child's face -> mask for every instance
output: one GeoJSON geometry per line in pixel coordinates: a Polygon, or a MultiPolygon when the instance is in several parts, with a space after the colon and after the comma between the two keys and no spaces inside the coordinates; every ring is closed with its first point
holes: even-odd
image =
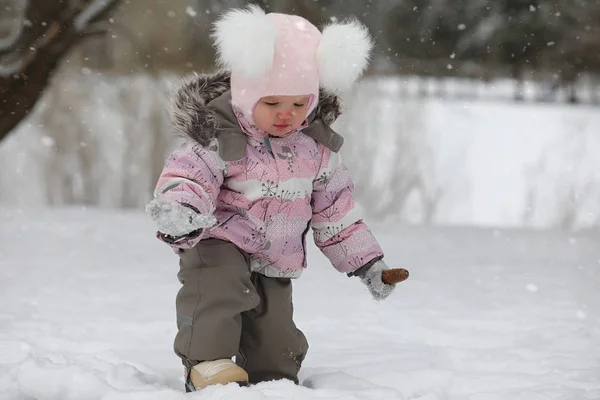
{"type": "Polygon", "coordinates": [[[254,122],[257,127],[268,134],[275,136],[283,136],[301,126],[307,116],[308,103],[310,99],[309,95],[303,96],[270,96],[262,97],[255,106],[253,116],[254,122]]]}

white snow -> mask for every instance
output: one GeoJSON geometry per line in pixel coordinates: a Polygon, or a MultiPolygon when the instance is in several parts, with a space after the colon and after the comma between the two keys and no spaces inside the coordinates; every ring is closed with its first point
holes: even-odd
{"type": "Polygon", "coordinates": [[[418,98],[411,87],[416,81],[380,78],[360,84],[351,104],[353,112],[342,116],[338,126],[348,140],[342,150],[360,190],[366,185],[365,203],[371,198],[377,201],[365,205],[389,201],[384,208],[389,214],[398,214],[403,222],[443,225],[470,225],[511,228],[553,228],[578,229],[600,226],[600,113],[595,106],[507,102],[500,100],[503,90],[510,90],[511,86],[505,83],[497,83],[487,87],[480,101],[460,100],[460,92],[470,87],[460,80],[443,80],[443,86],[448,92],[448,98],[418,98]],[[405,200],[403,194],[405,182],[416,182],[410,196],[405,200]],[[372,174],[364,175],[364,158],[372,159],[372,174]]]}
{"type": "Polygon", "coordinates": [[[600,233],[591,231],[570,232],[466,228],[398,227],[393,224],[371,226],[386,251],[388,264],[408,268],[412,276],[382,303],[373,302],[359,280],[337,273],[312,244],[309,249],[309,269],[295,284],[296,322],[309,338],[310,350],[300,375],[304,386],[297,387],[289,382],[269,382],[246,388],[219,386],[185,396],[182,389],[182,367],[171,349],[175,330],[174,299],[179,286],[176,278],[177,256],[155,238],[151,222],[144,213],[75,208],[55,209],[0,207],[0,400],[177,400],[181,399],[258,400],[370,400],[389,399],[448,400],[538,400],[542,399],[591,400],[600,398],[600,233]],[[526,289],[528,284],[540,289],[533,293],[526,289]]]}

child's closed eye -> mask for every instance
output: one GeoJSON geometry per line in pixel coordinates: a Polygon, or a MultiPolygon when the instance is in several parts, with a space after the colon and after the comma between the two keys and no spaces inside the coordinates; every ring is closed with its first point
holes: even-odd
{"type": "Polygon", "coordinates": [[[270,106],[276,106],[280,103],[276,102],[264,102],[265,105],[270,106]]]}

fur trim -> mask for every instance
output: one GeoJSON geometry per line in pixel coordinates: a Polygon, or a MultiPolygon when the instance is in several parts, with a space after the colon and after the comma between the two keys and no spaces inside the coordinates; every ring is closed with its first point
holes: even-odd
{"type": "Polygon", "coordinates": [[[211,140],[215,137],[215,131],[218,126],[218,119],[212,110],[206,106],[212,100],[220,96],[230,88],[230,75],[227,71],[211,75],[195,75],[181,81],[180,85],[172,95],[171,115],[171,123],[176,134],[183,137],[188,137],[194,140],[203,146],[207,146],[211,140]]]}
{"type": "MultiPolygon", "coordinates": [[[[190,138],[203,146],[207,146],[216,135],[216,131],[219,126],[219,119],[213,110],[208,107],[208,103],[217,98],[230,89],[230,72],[220,72],[212,75],[195,75],[183,80],[172,96],[171,117],[171,123],[176,134],[185,138],[190,138]]],[[[316,112],[326,125],[332,124],[342,113],[341,103],[337,96],[321,89],[319,101],[316,112]]]]}
{"type": "Polygon", "coordinates": [[[342,24],[332,24],[325,27],[322,32],[323,36],[318,48],[317,53],[321,86],[332,92],[340,92],[349,89],[352,85],[362,74],[367,67],[373,43],[367,28],[359,20],[352,20],[342,24]]]}
{"type": "Polygon", "coordinates": [[[251,78],[258,78],[264,75],[273,64],[277,31],[276,27],[266,16],[265,12],[256,5],[251,5],[241,9],[233,9],[224,13],[214,24],[214,28],[211,36],[217,49],[218,65],[228,70],[243,70],[246,75],[251,78]]]}
{"type": "Polygon", "coordinates": [[[319,93],[319,102],[316,108],[316,113],[323,121],[326,125],[330,125],[334,123],[337,118],[342,114],[342,108],[341,103],[337,96],[334,94],[329,93],[322,88],[320,88],[319,93]]]}

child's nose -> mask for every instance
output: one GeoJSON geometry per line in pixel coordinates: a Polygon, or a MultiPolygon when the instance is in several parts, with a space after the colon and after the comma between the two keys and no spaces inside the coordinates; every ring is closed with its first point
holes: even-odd
{"type": "Polygon", "coordinates": [[[282,119],[290,119],[292,116],[293,115],[293,111],[290,109],[284,109],[286,110],[282,110],[279,114],[279,118],[282,119]]]}

